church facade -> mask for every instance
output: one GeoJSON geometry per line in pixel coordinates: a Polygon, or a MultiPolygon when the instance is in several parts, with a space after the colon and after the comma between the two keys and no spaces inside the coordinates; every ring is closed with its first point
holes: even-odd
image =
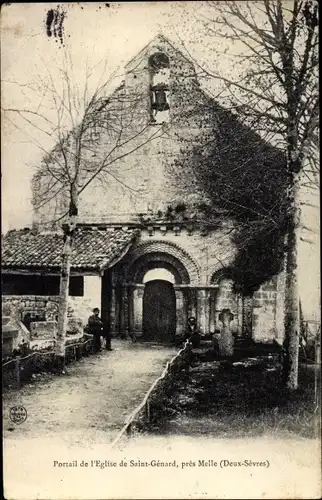
{"type": "MultiPolygon", "coordinates": [[[[94,180],[80,196],[78,220],[74,245],[71,275],[70,298],[71,307],[85,321],[93,307],[100,307],[103,319],[113,335],[172,344],[186,332],[188,317],[195,317],[201,334],[208,337],[221,330],[220,312],[228,308],[234,317],[231,326],[236,336],[261,341],[284,337],[284,270],[268,276],[252,293],[244,293],[235,286],[233,272],[239,250],[235,235],[238,224],[218,197],[215,204],[212,196],[201,181],[198,169],[183,159],[192,144],[197,148],[201,141],[212,136],[217,117],[209,98],[201,88],[193,64],[165,38],[159,36],[144,48],[127,66],[122,91],[123,95],[130,95],[138,90],[145,95],[140,113],[147,119],[147,133],[151,139],[145,141],[139,136],[137,149],[117,161],[115,168],[105,184],[94,180]]],[[[59,257],[62,246],[62,235],[55,229],[39,230],[52,216],[53,206],[49,205],[34,211],[34,229],[10,232],[4,239],[3,264],[3,292],[5,301],[22,300],[41,315],[58,302],[59,278],[59,257]]],[[[108,136],[103,132],[97,132],[96,150],[98,155],[107,148],[108,136]]]]}

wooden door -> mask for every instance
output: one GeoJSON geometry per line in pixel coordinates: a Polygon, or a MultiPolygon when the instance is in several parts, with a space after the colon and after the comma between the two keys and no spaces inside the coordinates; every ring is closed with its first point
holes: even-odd
{"type": "Polygon", "coordinates": [[[176,321],[176,301],[174,289],[172,284],[163,280],[154,280],[146,283],[145,287],[143,301],[143,331],[145,339],[161,342],[173,342],[175,337],[176,321]]]}

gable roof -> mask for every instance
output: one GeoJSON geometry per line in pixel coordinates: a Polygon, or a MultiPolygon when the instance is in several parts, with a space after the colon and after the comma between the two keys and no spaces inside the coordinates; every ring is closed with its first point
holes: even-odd
{"type": "MultiPolygon", "coordinates": [[[[58,233],[36,234],[29,230],[24,230],[20,231],[11,231],[3,238],[2,247],[2,260],[1,264],[3,269],[24,269],[32,271],[38,269],[59,270],[61,263],[61,255],[63,247],[63,235],[58,233]]],[[[132,229],[125,230],[119,229],[78,229],[75,234],[72,255],[72,268],[78,268],[84,270],[88,270],[101,271],[113,265],[123,257],[134,241],[139,231],[132,229]]]]}
{"type": "Polygon", "coordinates": [[[192,61],[175,46],[174,43],[161,34],[160,34],[156,36],[149,42],[134,56],[129,60],[125,66],[125,70],[129,70],[129,69],[138,59],[142,59],[144,56],[149,50],[151,46],[153,47],[155,46],[162,45],[164,51],[164,46],[165,48],[168,44],[168,47],[177,52],[182,56],[192,65],[192,61]]]}

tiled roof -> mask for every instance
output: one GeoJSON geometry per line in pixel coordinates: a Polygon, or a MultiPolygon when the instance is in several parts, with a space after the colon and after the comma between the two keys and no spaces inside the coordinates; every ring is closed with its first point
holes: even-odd
{"type": "MultiPolygon", "coordinates": [[[[29,230],[23,230],[21,231],[11,231],[2,239],[2,251],[1,264],[2,268],[23,268],[27,269],[36,268],[59,268],[61,264],[61,254],[63,246],[63,234],[51,233],[36,234],[29,230]]],[[[97,229],[79,229],[75,232],[72,254],[72,268],[79,268],[93,270],[100,270],[111,265],[116,259],[121,258],[124,253],[134,240],[137,234],[137,230],[131,229],[125,230],[112,228],[103,230],[97,229]]]]}

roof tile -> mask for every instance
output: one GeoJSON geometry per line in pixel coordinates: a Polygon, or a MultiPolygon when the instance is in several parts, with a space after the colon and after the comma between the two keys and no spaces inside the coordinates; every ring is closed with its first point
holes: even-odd
{"type": "MultiPolygon", "coordinates": [[[[21,230],[23,231],[11,231],[3,238],[2,245],[2,255],[1,262],[2,268],[56,268],[61,266],[61,256],[63,245],[63,235],[55,233],[40,233],[36,234],[31,231],[21,230]]],[[[72,255],[72,267],[93,270],[99,270],[110,265],[116,259],[121,256],[126,249],[134,240],[138,233],[137,230],[131,229],[125,231],[121,229],[89,230],[78,229],[75,234],[72,255]]]]}

